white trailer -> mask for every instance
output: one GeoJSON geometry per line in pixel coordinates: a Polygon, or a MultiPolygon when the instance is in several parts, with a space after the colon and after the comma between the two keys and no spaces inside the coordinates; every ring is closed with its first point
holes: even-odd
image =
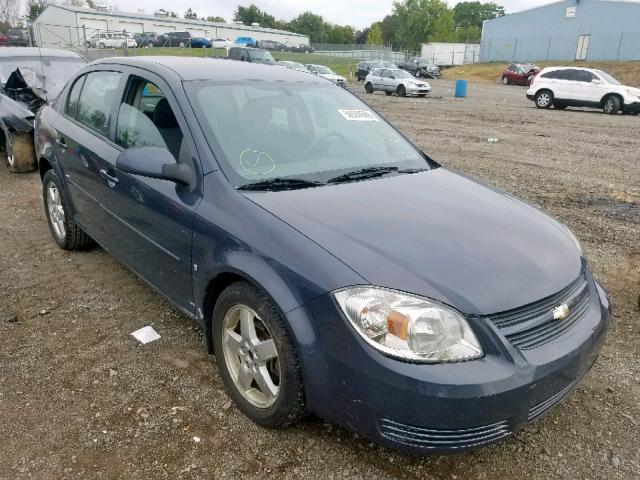
{"type": "Polygon", "coordinates": [[[480,44],[450,43],[426,43],[422,44],[421,55],[422,58],[431,60],[436,66],[456,66],[471,63],[477,63],[479,60],[480,44]]]}

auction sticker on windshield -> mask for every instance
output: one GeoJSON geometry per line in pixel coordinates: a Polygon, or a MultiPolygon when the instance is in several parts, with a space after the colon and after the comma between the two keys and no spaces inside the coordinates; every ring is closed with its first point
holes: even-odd
{"type": "Polygon", "coordinates": [[[373,121],[377,122],[378,120],[371,111],[364,110],[360,110],[348,109],[350,110],[343,109],[339,109],[340,114],[348,121],[373,121]]]}

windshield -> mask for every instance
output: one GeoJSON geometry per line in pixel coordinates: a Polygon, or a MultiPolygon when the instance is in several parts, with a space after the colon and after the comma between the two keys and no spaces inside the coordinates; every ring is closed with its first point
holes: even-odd
{"type": "Polygon", "coordinates": [[[321,74],[329,74],[334,75],[335,73],[329,68],[325,66],[317,65],[315,67],[318,73],[321,74]]]}
{"type": "Polygon", "coordinates": [[[47,90],[47,99],[51,101],[56,98],[68,80],[77,72],[86,65],[86,61],[79,57],[64,58],[52,57],[42,57],[42,62],[39,57],[12,57],[0,62],[0,84],[4,85],[12,73],[19,68],[28,85],[47,90]],[[42,75],[43,70],[47,80],[43,86],[42,75]]]}
{"type": "Polygon", "coordinates": [[[275,62],[275,61],[271,54],[269,52],[262,50],[250,50],[249,53],[250,58],[255,61],[264,62],[270,62],[268,63],[275,62]]]}
{"type": "Polygon", "coordinates": [[[316,182],[324,182],[339,175],[372,167],[389,166],[401,169],[421,170],[430,168],[419,151],[391,126],[354,95],[344,90],[317,83],[253,81],[239,82],[192,81],[185,84],[199,120],[226,176],[235,187],[277,178],[299,179],[316,182]]]}
{"type": "Polygon", "coordinates": [[[397,79],[409,79],[413,78],[413,76],[407,72],[403,70],[397,69],[399,70],[392,70],[392,75],[397,79]]]}
{"type": "Polygon", "coordinates": [[[606,82],[615,85],[621,85],[621,83],[616,79],[607,73],[603,71],[597,70],[595,70],[606,82]]]}

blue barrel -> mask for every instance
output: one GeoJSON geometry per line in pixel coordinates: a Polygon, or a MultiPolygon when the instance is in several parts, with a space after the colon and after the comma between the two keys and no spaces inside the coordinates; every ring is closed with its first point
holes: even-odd
{"type": "Polygon", "coordinates": [[[460,98],[465,98],[467,94],[467,80],[456,80],[455,87],[455,97],[460,98]]]}

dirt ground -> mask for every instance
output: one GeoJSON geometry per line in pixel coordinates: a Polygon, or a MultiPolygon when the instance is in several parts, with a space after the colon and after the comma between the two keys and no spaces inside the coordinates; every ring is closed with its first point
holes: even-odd
{"type": "Polygon", "coordinates": [[[530,201],[569,225],[582,242],[595,274],[612,296],[615,312],[606,345],[594,368],[577,389],[548,415],[502,443],[466,454],[415,458],[373,445],[350,432],[311,417],[286,431],[265,430],[248,421],[230,402],[212,359],[205,354],[200,331],[100,248],[74,254],[58,249],[49,233],[42,206],[38,174],[16,175],[0,169],[0,478],[185,479],[226,478],[499,479],[602,478],[623,479],[640,478],[640,352],[640,312],[637,304],[640,291],[640,118],[624,115],[613,117],[592,111],[540,111],[524,98],[524,88],[471,84],[468,99],[452,99],[452,82],[434,81],[433,99],[404,99],[375,94],[366,98],[424,150],[448,168],[472,175],[530,201]],[[149,323],[160,332],[162,339],[142,347],[128,334],[149,323]]]}

